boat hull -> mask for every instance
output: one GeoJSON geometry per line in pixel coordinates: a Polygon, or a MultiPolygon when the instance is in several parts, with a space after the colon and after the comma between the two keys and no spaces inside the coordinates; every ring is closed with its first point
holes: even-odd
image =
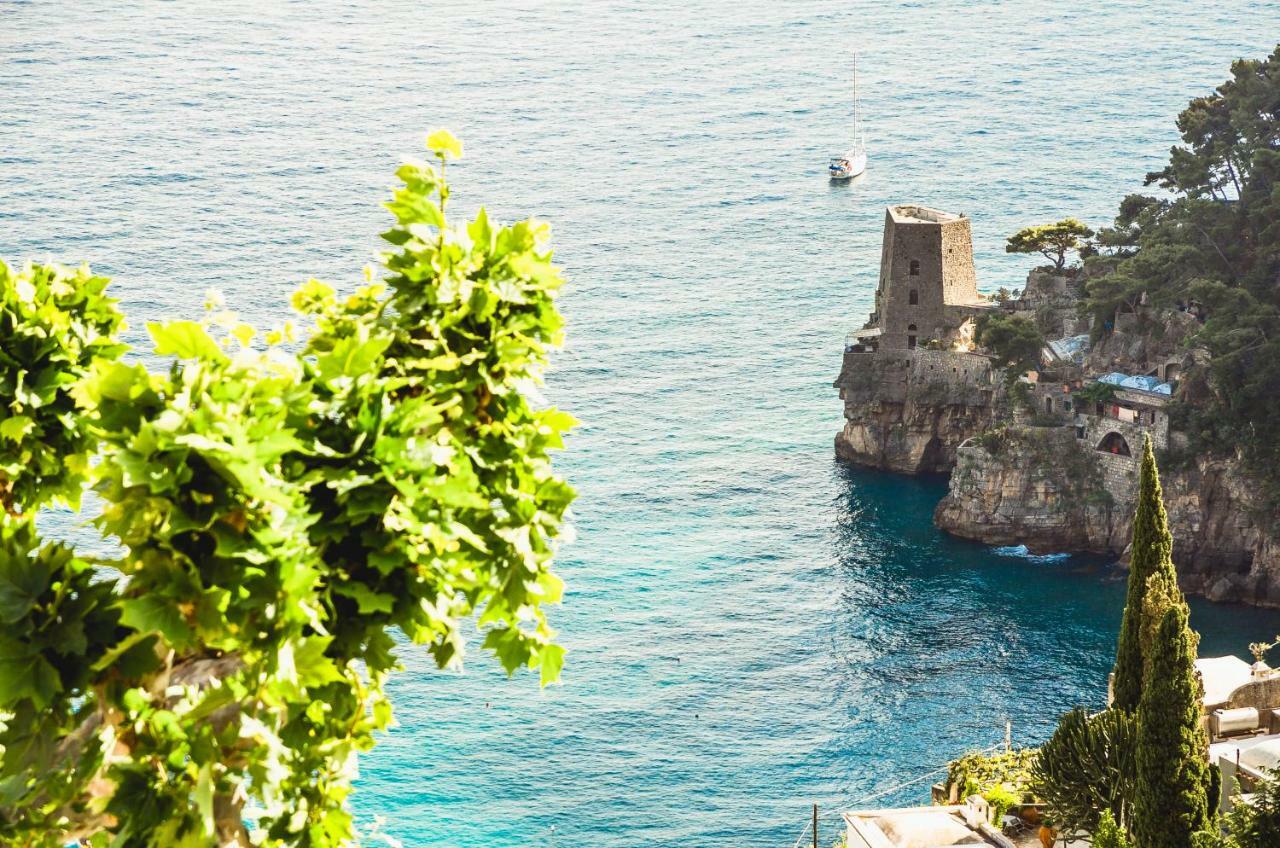
{"type": "Polygon", "coordinates": [[[867,162],[865,153],[843,156],[840,161],[847,164],[837,165],[834,161],[828,168],[829,177],[833,180],[847,180],[860,175],[865,171],[867,162]]]}

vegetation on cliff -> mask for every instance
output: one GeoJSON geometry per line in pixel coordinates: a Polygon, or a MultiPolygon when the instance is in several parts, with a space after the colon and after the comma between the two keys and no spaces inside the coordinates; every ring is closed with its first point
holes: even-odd
{"type": "Polygon", "coordinates": [[[1041,350],[1045,343],[1045,338],[1035,322],[1023,316],[995,313],[982,316],[977,322],[975,340],[992,355],[992,365],[1008,370],[1008,376],[1013,379],[1038,365],[1041,350]]]}
{"type": "Polygon", "coordinates": [[[343,299],[317,280],[300,288],[292,302],[309,327],[300,352],[287,325],[264,336],[213,302],[207,319],[149,324],[163,371],[120,361],[119,316],[101,278],[52,266],[0,267],[0,394],[10,414],[0,426],[0,623],[0,842],[7,846],[117,845],[242,846],[268,846],[352,845],[354,827],[346,807],[359,754],[393,721],[385,684],[397,666],[395,632],[424,647],[441,667],[462,660],[464,622],[474,616],[490,649],[507,670],[536,667],[544,684],[556,680],[563,658],[543,609],[562,594],[550,561],[573,490],[552,472],[550,456],[573,419],[529,405],[524,392],[562,335],[553,295],[560,283],[542,223],[493,226],[482,210],[465,227],[447,224],[444,161],[461,153],[452,135],[434,132],[427,141],[440,164],[407,164],[399,170],[384,278],[343,299]],[[40,539],[33,514],[48,502],[76,503],[85,477],[94,477],[102,509],[94,524],[123,545],[119,559],[98,559],[40,539]]]}
{"type": "Polygon", "coordinates": [[[1029,226],[1008,237],[1006,244],[1006,252],[1021,254],[1040,253],[1054,263],[1054,272],[1063,272],[1069,251],[1078,251],[1084,247],[1087,241],[1095,235],[1093,230],[1077,219],[1069,218],[1050,224],[1029,226]]]}
{"type": "Polygon", "coordinates": [[[1190,309],[1204,318],[1190,343],[1207,348],[1212,358],[1205,375],[1187,375],[1188,380],[1206,377],[1207,391],[1188,430],[1197,451],[1231,453],[1239,446],[1274,502],[1280,498],[1280,146],[1280,49],[1263,60],[1239,60],[1232,65],[1230,78],[1210,95],[1194,99],[1176,121],[1184,143],[1172,149],[1168,166],[1147,176],[1147,185],[1157,185],[1169,193],[1161,196],[1131,195],[1121,203],[1114,227],[1100,230],[1097,241],[1101,254],[1088,260],[1093,266],[1084,301],[1100,330],[1111,326],[1118,311],[1133,311],[1143,301],[1154,307],[1190,309]]]}

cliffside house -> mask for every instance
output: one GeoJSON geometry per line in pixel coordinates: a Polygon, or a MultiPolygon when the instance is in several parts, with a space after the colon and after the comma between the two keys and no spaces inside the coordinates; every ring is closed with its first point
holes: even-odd
{"type": "Polygon", "coordinates": [[[849,334],[845,352],[901,351],[924,347],[930,342],[945,350],[971,350],[974,318],[997,307],[977,292],[969,218],[917,205],[897,205],[886,209],[879,280],[875,296],[875,308],[864,328],[849,334]]]}
{"type": "Polygon", "coordinates": [[[1070,356],[1060,356],[1057,347],[1071,339],[1063,339],[1046,347],[1039,372],[1033,372],[1022,378],[1039,423],[1074,427],[1076,438],[1096,451],[1136,463],[1144,436],[1149,434],[1157,450],[1167,447],[1169,440],[1169,420],[1166,408],[1172,400],[1174,384],[1153,376],[1131,375],[1115,372],[1095,377],[1085,377],[1070,356]],[[1079,392],[1096,384],[1108,387],[1111,396],[1104,400],[1090,399],[1079,392]]]}

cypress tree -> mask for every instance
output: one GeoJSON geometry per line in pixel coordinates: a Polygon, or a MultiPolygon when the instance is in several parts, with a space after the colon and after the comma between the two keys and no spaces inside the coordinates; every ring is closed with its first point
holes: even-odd
{"type": "Polygon", "coordinates": [[[1142,695],[1145,660],[1143,632],[1144,601],[1148,585],[1153,575],[1160,574],[1176,587],[1176,574],[1172,560],[1172,539],[1162,498],[1161,487],[1150,436],[1145,439],[1141,467],[1138,499],[1134,518],[1126,605],[1119,634],[1113,680],[1113,707],[1131,712],[1137,709],[1142,695]]]}
{"type": "Polygon", "coordinates": [[[1151,656],[1150,672],[1139,704],[1133,831],[1138,848],[1191,848],[1192,834],[1204,829],[1209,821],[1207,739],[1201,724],[1202,706],[1201,687],[1194,668],[1196,650],[1185,607],[1178,604],[1166,611],[1158,632],[1158,643],[1151,656]]]}

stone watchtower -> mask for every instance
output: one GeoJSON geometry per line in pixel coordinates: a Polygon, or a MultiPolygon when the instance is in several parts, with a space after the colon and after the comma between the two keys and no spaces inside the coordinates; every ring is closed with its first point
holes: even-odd
{"type": "Polygon", "coordinates": [[[907,350],[935,339],[948,349],[966,346],[972,331],[972,318],[991,307],[976,289],[970,223],[967,217],[914,205],[890,206],[886,212],[879,282],[875,297],[875,309],[865,328],[856,334],[859,348],[866,350],[907,350]]]}

